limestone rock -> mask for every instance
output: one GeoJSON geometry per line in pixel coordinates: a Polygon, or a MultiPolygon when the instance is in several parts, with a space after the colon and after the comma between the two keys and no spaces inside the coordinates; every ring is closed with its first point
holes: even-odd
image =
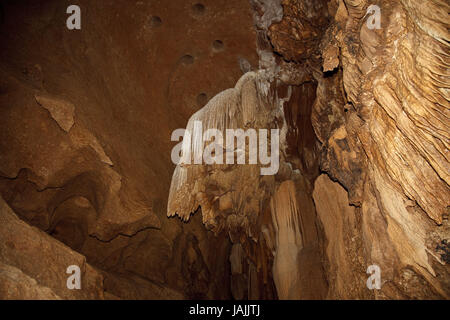
{"type": "MultiPolygon", "coordinates": [[[[445,0],[219,0],[191,3],[184,0],[162,1],[113,1],[107,7],[98,2],[79,0],[82,13],[97,17],[81,30],[71,31],[64,28],[64,13],[58,0],[39,5],[26,1],[3,1],[0,10],[0,296],[5,299],[425,299],[448,299],[450,295],[449,152],[449,2],[445,0]],[[203,134],[195,130],[200,122],[205,129],[278,129],[280,146],[270,151],[280,159],[273,175],[260,174],[268,166],[261,163],[230,164],[195,163],[206,148],[215,157],[237,153],[249,159],[257,148],[249,146],[238,150],[219,143],[211,130],[202,142],[203,134]],[[184,126],[193,136],[175,147],[182,161],[173,166],[171,132],[184,126]],[[68,290],[66,268],[74,263],[82,269],[82,290],[68,290]],[[380,287],[376,289],[367,284],[372,269],[381,271],[380,287]]],[[[265,136],[271,148],[277,143],[265,136]]]]}
{"type": "Polygon", "coordinates": [[[74,118],[75,106],[71,103],[65,100],[46,94],[39,93],[35,95],[36,102],[43,107],[48,110],[51,116],[58,124],[64,131],[69,132],[72,127],[74,123],[74,118]]]}
{"type": "Polygon", "coordinates": [[[14,267],[4,264],[0,261],[0,296],[2,299],[21,300],[58,300],[62,299],[47,287],[39,285],[37,281],[23,273],[22,271],[14,267]]]}
{"type": "MultiPolygon", "coordinates": [[[[343,233],[353,234],[365,244],[366,252],[359,253],[359,258],[366,266],[376,261],[383,271],[385,287],[379,292],[375,292],[376,298],[397,298],[412,297],[419,298],[448,297],[448,268],[436,252],[436,244],[449,238],[448,225],[449,187],[447,179],[448,171],[448,122],[449,100],[446,91],[445,74],[446,56],[449,34],[444,29],[448,19],[439,19],[448,9],[448,3],[441,1],[420,1],[380,2],[382,29],[369,29],[364,13],[370,4],[366,1],[339,1],[334,21],[325,33],[321,52],[326,58],[329,54],[329,43],[339,47],[342,68],[328,78],[316,73],[319,89],[312,119],[315,131],[322,144],[321,167],[334,179],[340,182],[348,191],[349,200],[362,215],[362,225],[343,233]],[[413,285],[413,281],[420,282],[421,286],[413,285]]],[[[324,212],[342,212],[341,222],[347,227],[345,210],[320,209],[322,201],[316,200],[325,230],[338,222],[326,221],[324,212]]],[[[321,193],[326,194],[324,178],[316,181],[316,198],[321,193]]],[[[348,260],[352,256],[343,254],[348,260]]]]}
{"type": "Polygon", "coordinates": [[[16,216],[4,201],[0,197],[0,259],[3,271],[0,279],[1,283],[3,299],[26,298],[40,298],[55,299],[59,297],[65,299],[103,299],[103,277],[99,272],[87,263],[85,257],[74,251],[60,242],[54,239],[42,231],[28,225],[16,216]],[[81,290],[71,290],[66,286],[69,275],[66,273],[68,266],[77,265],[81,271],[81,290]]]}

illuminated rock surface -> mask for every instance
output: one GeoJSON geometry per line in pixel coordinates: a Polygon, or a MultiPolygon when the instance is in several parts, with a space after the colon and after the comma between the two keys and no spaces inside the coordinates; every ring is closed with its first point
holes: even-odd
{"type": "MultiPolygon", "coordinates": [[[[81,1],[82,30],[65,29],[66,9],[64,2],[53,0],[37,6],[26,1],[4,2],[0,33],[0,299],[448,299],[450,294],[449,155],[450,80],[448,0],[328,0],[288,0],[120,1],[81,1]],[[178,142],[170,140],[172,131],[180,127],[193,131],[196,121],[201,121],[204,129],[279,129],[279,169],[275,175],[261,175],[262,164],[215,164],[171,163],[171,150],[178,142]],[[67,266],[78,265],[82,271],[82,290],[67,290],[67,266]],[[381,268],[381,290],[369,290],[367,268],[374,264],[381,268]],[[380,29],[370,28],[374,13],[367,11],[371,4],[380,7],[380,29]]],[[[186,144],[182,149],[196,154],[200,147],[186,144]]]]}

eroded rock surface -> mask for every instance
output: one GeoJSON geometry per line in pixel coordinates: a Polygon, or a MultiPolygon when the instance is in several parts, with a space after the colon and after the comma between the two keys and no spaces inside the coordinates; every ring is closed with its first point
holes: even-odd
{"type": "MultiPolygon", "coordinates": [[[[25,1],[2,2],[0,32],[0,195],[22,220],[40,229],[85,257],[104,277],[104,287],[98,286],[109,296],[132,299],[230,298],[227,277],[229,242],[209,234],[198,219],[187,225],[166,217],[166,205],[173,165],[170,159],[171,131],[182,126],[191,114],[202,107],[216,94],[234,84],[242,74],[240,61],[245,60],[248,69],[257,67],[256,39],[250,5],[246,0],[164,1],[80,1],[82,30],[67,30],[66,25],[68,2],[54,0],[41,3],[25,1]]],[[[51,262],[54,258],[52,252],[42,252],[43,258],[51,262]]],[[[23,298],[36,297],[24,293],[23,298]]],[[[58,297],[67,298],[56,291],[58,297]]]]}
{"type": "Polygon", "coordinates": [[[0,266],[0,292],[2,299],[104,299],[103,278],[100,272],[87,263],[85,257],[81,255],[37,228],[28,225],[19,219],[4,201],[0,198],[0,235],[1,239],[0,258],[2,262],[0,266]],[[81,286],[84,290],[70,290],[67,286],[68,273],[66,273],[68,266],[77,265],[81,271],[81,286]]]}
{"type": "MultiPolygon", "coordinates": [[[[44,299],[448,299],[450,294],[449,255],[449,109],[449,3],[445,0],[334,0],[302,1],[298,0],[110,1],[101,2],[79,1],[83,14],[83,30],[71,31],[64,29],[66,2],[53,0],[37,5],[22,0],[3,4],[4,17],[0,25],[0,239],[0,298],[44,299]],[[194,164],[199,145],[182,142],[182,161],[175,167],[171,160],[172,130],[185,127],[192,133],[198,121],[206,129],[279,129],[279,161],[275,174],[261,174],[268,165],[247,163],[253,148],[243,150],[247,164],[194,164]],[[66,267],[73,264],[82,266],[84,291],[69,291],[66,286],[66,267]],[[371,290],[367,285],[369,266],[378,266],[381,272],[381,289],[371,290]],[[379,7],[380,27],[373,23],[379,7]]],[[[219,145],[214,154],[235,152],[219,145]]],[[[213,147],[211,138],[204,145],[213,147]]]]}
{"type": "MultiPolygon", "coordinates": [[[[272,275],[280,298],[299,298],[307,286],[297,280],[304,271],[301,267],[302,238],[304,231],[298,226],[307,211],[304,202],[297,207],[293,198],[298,198],[291,180],[306,179],[314,183],[314,191],[302,189],[316,202],[312,215],[320,246],[315,251],[321,257],[315,266],[323,269],[328,286],[316,286],[316,293],[323,288],[327,298],[448,298],[449,278],[445,247],[449,237],[448,216],[449,199],[448,166],[449,99],[448,94],[448,3],[444,1],[398,1],[328,1],[306,2],[285,0],[281,2],[284,15],[281,20],[272,7],[263,1],[256,5],[256,18],[260,41],[259,45],[260,63],[272,75],[264,80],[265,85],[256,85],[257,99],[251,93],[239,92],[242,101],[253,101],[257,111],[266,100],[265,109],[279,110],[280,101],[284,110],[277,115],[276,126],[282,131],[280,169],[275,179],[261,185],[262,177],[257,177],[257,171],[220,168],[181,175],[179,170],[191,170],[177,168],[171,184],[181,182],[189,196],[173,206],[173,189],[169,198],[169,214],[177,213],[185,219],[199,205],[205,208],[204,222],[213,221],[212,227],[226,227],[234,243],[240,238],[231,236],[240,229],[260,247],[265,247],[254,234],[262,233],[271,252],[265,260],[273,262],[272,275]],[[368,291],[366,270],[375,264],[382,272],[382,290],[368,291]],[[306,146],[295,130],[304,130],[304,135],[308,134],[308,123],[297,121],[297,113],[309,116],[318,143],[306,146]],[[381,28],[372,28],[368,21],[376,11],[368,9],[375,4],[381,10],[381,28]],[[305,95],[307,88],[317,88],[311,100],[302,100],[292,94],[296,89],[305,95]],[[271,199],[273,221],[264,225],[265,201],[271,199]],[[224,214],[230,218],[237,214],[243,223],[233,224],[216,223],[224,214]],[[229,190],[237,190],[238,199],[248,199],[241,208],[238,201],[227,201],[229,190]],[[195,188],[190,182],[206,180],[215,184],[214,188],[195,188]],[[268,41],[282,58],[270,55],[268,41]],[[300,102],[300,109],[295,109],[295,101],[300,102]],[[222,203],[231,203],[226,211],[222,203]],[[319,175],[316,164],[325,174],[319,175]],[[259,191],[246,187],[247,182],[259,191]],[[286,177],[285,164],[290,167],[286,177]],[[269,11],[274,19],[267,19],[269,11]],[[210,190],[220,190],[216,195],[210,190]],[[241,183],[230,183],[233,179],[241,183]]],[[[232,98],[215,102],[214,114],[235,115],[227,107],[232,98]]],[[[232,128],[241,115],[251,114],[237,104],[236,116],[226,123],[232,128]]],[[[269,121],[265,125],[270,128],[270,117],[254,111],[252,120],[269,121]]]]}

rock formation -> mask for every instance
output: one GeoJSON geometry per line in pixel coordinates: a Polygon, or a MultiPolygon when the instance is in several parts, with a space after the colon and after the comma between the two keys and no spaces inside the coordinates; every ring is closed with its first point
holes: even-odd
{"type": "Polygon", "coordinates": [[[83,22],[81,30],[68,30],[65,26],[67,4],[54,0],[40,6],[21,1],[2,4],[0,71],[0,299],[448,299],[450,295],[449,154],[450,81],[449,4],[447,0],[277,0],[125,1],[104,4],[80,1],[83,22]],[[250,141],[253,129],[258,143],[237,149],[216,133],[242,129],[236,140],[250,141]],[[70,290],[66,285],[68,265],[80,266],[82,290],[70,290]],[[184,127],[189,134],[176,148],[172,132],[184,127]],[[379,289],[370,286],[372,268],[380,271],[379,289]],[[223,159],[223,163],[202,163],[205,149],[213,159],[223,159]],[[180,158],[174,166],[171,156],[180,158]]]}

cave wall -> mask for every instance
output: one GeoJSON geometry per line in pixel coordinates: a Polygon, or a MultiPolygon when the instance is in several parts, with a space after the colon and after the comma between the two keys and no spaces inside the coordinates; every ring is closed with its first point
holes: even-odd
{"type": "MultiPolygon", "coordinates": [[[[278,127],[281,131],[280,170],[274,179],[256,176],[251,171],[218,167],[203,171],[181,167],[175,171],[172,182],[176,187],[169,197],[169,215],[176,213],[186,220],[199,205],[207,210],[202,214],[208,227],[228,230],[232,242],[241,245],[250,241],[265,250],[264,261],[273,261],[272,276],[280,299],[292,299],[318,297],[334,299],[448,298],[448,210],[449,188],[447,179],[448,165],[448,25],[447,20],[448,4],[443,1],[416,2],[320,1],[285,1],[279,2],[254,1],[261,71],[254,77],[254,90],[246,91],[248,78],[242,78],[233,90],[242,103],[233,104],[236,98],[217,99],[206,106],[204,114],[195,114],[190,121],[201,119],[210,122],[207,108],[215,109],[213,114],[236,115],[227,122],[233,129],[235,121],[245,127],[250,123],[264,123],[264,127],[278,127]],[[308,269],[304,263],[312,257],[303,254],[305,231],[317,234],[311,253],[319,257],[308,269]],[[367,287],[368,271],[374,265],[380,268],[382,274],[381,289],[372,291],[367,287]],[[381,11],[382,28],[369,28],[370,5],[377,5],[381,11]],[[320,270],[314,290],[298,279],[312,270],[320,270]],[[265,219],[266,200],[270,198],[272,221],[265,219]],[[228,189],[236,200],[223,207],[228,189]],[[309,216],[313,216],[306,228],[300,225],[309,216]],[[315,204],[311,209],[307,204],[312,198],[315,204]],[[207,189],[218,189],[216,195],[207,189]],[[254,105],[245,104],[249,99],[254,105]]],[[[247,250],[247,260],[255,259],[255,254],[247,250]]]]}
{"type": "MultiPolygon", "coordinates": [[[[345,207],[336,211],[342,212],[341,224],[353,220],[342,234],[352,239],[344,254],[338,249],[327,248],[346,258],[349,271],[336,272],[349,275],[359,269],[364,272],[368,265],[377,264],[382,272],[382,289],[374,291],[375,298],[448,298],[449,292],[448,260],[440,245],[449,239],[448,218],[449,193],[448,176],[448,124],[449,108],[448,85],[448,1],[338,1],[333,21],[327,30],[321,44],[321,51],[324,62],[323,69],[333,73],[326,79],[317,73],[319,90],[323,87],[323,97],[317,100],[313,112],[313,125],[322,147],[321,168],[348,192],[348,201],[353,207],[355,218],[345,207]],[[373,4],[381,7],[381,29],[369,29],[367,7],[373,4]],[[333,93],[328,82],[334,82],[336,86],[333,93]]],[[[360,297],[359,293],[347,293],[358,288],[358,282],[347,282],[341,289],[337,288],[328,293],[333,297],[347,294],[351,298],[360,297]]],[[[316,191],[319,198],[323,188],[340,189],[333,182],[321,177],[316,183],[316,191]]],[[[325,230],[330,222],[321,217],[325,230]]],[[[324,210],[318,208],[318,215],[324,215],[324,210]]],[[[331,262],[333,257],[328,253],[328,257],[331,262]]],[[[360,289],[365,285],[359,281],[360,289]]]]}
{"type": "Polygon", "coordinates": [[[79,1],[83,16],[83,28],[75,32],[65,29],[67,1],[2,1],[3,18],[0,25],[0,183],[2,232],[0,246],[0,293],[4,298],[97,299],[444,299],[449,298],[449,154],[449,65],[448,0],[382,0],[219,0],[189,1],[79,1]],[[267,128],[280,130],[280,167],[275,176],[261,176],[259,165],[172,166],[170,134],[175,128],[191,128],[198,119],[212,128],[267,128]],[[65,265],[73,261],[82,267],[88,290],[79,295],[65,289],[65,265]],[[367,268],[373,265],[381,267],[381,289],[369,291],[367,268]],[[371,4],[380,7],[381,28],[369,28],[371,4]],[[20,240],[12,230],[18,230],[27,236],[20,240]],[[37,257],[43,257],[38,265],[28,262],[37,257]]]}
{"type": "MultiPolygon", "coordinates": [[[[68,1],[24,1],[1,1],[2,17],[0,28],[0,195],[19,217],[31,225],[37,227],[82,255],[103,274],[105,291],[122,298],[226,298],[230,296],[227,277],[229,241],[208,234],[198,218],[188,225],[165,216],[167,197],[173,165],[170,159],[171,131],[183,126],[189,115],[203,106],[214,95],[232,85],[245,70],[257,67],[256,40],[250,4],[246,1],[108,1],[78,1],[81,11],[81,30],[67,30],[66,25],[68,1]]],[[[18,265],[12,264],[32,279],[36,276],[18,265]]],[[[47,263],[51,264],[56,257],[46,256],[47,263]]],[[[43,254],[36,251],[30,260],[43,254]]],[[[66,294],[57,293],[60,297],[71,298],[66,294]]]]}

